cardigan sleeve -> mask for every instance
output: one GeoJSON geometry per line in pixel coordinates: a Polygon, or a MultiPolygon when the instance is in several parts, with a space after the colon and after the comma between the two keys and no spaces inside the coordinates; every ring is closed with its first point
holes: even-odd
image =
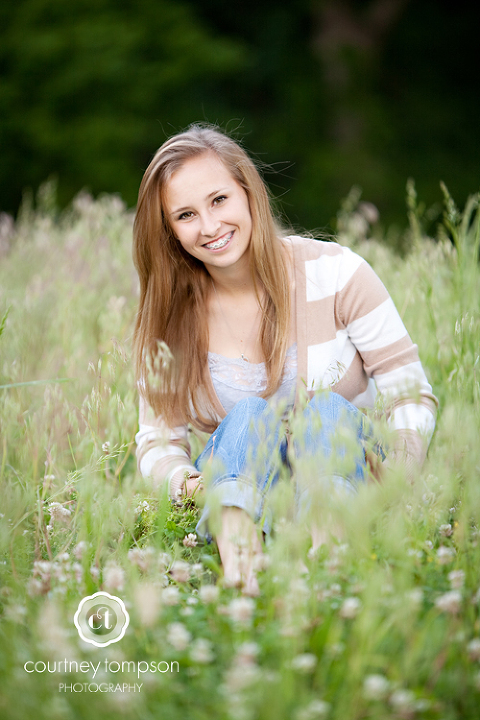
{"type": "MultiPolygon", "coordinates": [[[[434,429],[438,402],[427,379],[418,354],[418,347],[412,341],[398,312],[386,288],[368,263],[362,259],[337,296],[339,314],[352,343],[361,357],[365,374],[375,382],[376,388],[382,397],[389,424],[394,431],[394,445],[390,450],[390,459],[404,461],[408,471],[423,464],[434,429]]],[[[344,248],[344,255],[353,254],[350,250],[344,248]]]]}
{"type": "Polygon", "coordinates": [[[191,461],[191,455],[187,425],[180,425],[170,429],[161,417],[155,417],[152,410],[142,397],[140,397],[139,414],[139,430],[136,435],[137,453],[137,461],[139,470],[143,477],[152,479],[155,485],[167,484],[171,498],[175,499],[184,481],[185,473],[195,477],[200,475],[191,461]]]}

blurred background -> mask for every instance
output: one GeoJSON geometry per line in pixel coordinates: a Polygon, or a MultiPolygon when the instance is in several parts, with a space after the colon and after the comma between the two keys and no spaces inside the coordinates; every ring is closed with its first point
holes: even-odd
{"type": "Polygon", "coordinates": [[[216,123],[240,140],[258,162],[268,164],[264,174],[282,211],[296,228],[335,229],[335,214],[353,185],[362,188],[362,198],[377,205],[384,228],[406,225],[405,188],[408,177],[414,178],[419,198],[429,207],[432,223],[440,211],[442,179],[460,206],[480,185],[480,86],[477,39],[480,25],[480,4],[425,0],[243,0],[237,3],[214,0],[6,0],[0,4],[0,211],[16,214],[26,191],[34,193],[46,179],[56,179],[60,208],[83,188],[94,194],[118,192],[129,207],[134,207],[141,177],[156,148],[170,135],[197,121],[216,123]]]}

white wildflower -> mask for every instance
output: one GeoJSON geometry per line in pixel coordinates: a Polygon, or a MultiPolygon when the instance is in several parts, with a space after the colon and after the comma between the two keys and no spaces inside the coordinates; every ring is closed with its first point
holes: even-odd
{"type": "Polygon", "coordinates": [[[455,570],[457,571],[452,571],[448,574],[448,578],[450,582],[452,589],[459,589],[463,588],[465,580],[465,572],[462,570],[455,570]]]}
{"type": "Polygon", "coordinates": [[[183,624],[178,622],[175,622],[168,625],[167,630],[167,641],[178,651],[182,651],[186,649],[191,639],[191,634],[183,624]]]}
{"type": "Polygon", "coordinates": [[[50,514],[51,522],[52,524],[57,523],[64,524],[68,523],[68,521],[71,515],[71,511],[67,508],[57,502],[53,502],[48,504],[48,510],[50,514]]]}
{"type": "Polygon", "coordinates": [[[150,510],[150,506],[148,502],[144,500],[136,507],[134,512],[137,514],[144,513],[142,512],[147,512],[150,510]]]}
{"type": "Polygon", "coordinates": [[[402,714],[412,714],[415,710],[415,696],[413,692],[403,689],[398,689],[392,693],[389,699],[390,703],[396,711],[402,714]]]}
{"type": "Polygon", "coordinates": [[[109,453],[110,449],[110,442],[107,441],[102,444],[102,451],[105,453],[109,453]]]}
{"type": "Polygon", "coordinates": [[[127,556],[130,561],[135,565],[143,572],[147,572],[150,568],[153,562],[155,552],[153,548],[150,547],[146,548],[132,548],[128,551],[127,556]]]}
{"type": "Polygon", "coordinates": [[[259,680],[259,667],[255,664],[242,664],[236,665],[234,664],[229,668],[225,674],[225,679],[224,690],[226,691],[227,695],[241,691],[253,684],[259,680]]]}
{"type": "Polygon", "coordinates": [[[257,657],[260,651],[260,648],[258,644],[254,642],[244,642],[237,648],[235,660],[241,664],[251,664],[255,663],[257,657]]]}
{"type": "Polygon", "coordinates": [[[437,562],[442,565],[449,564],[454,560],[455,554],[455,550],[452,548],[444,546],[440,546],[437,551],[437,562]]]}
{"type": "Polygon", "coordinates": [[[212,585],[202,585],[199,590],[199,597],[201,601],[207,604],[210,603],[214,603],[218,601],[219,595],[219,587],[212,585]]]}
{"type": "Polygon", "coordinates": [[[75,558],[79,561],[82,559],[85,553],[88,548],[88,543],[85,541],[79,541],[73,550],[73,554],[75,558]]]}
{"type": "Polygon", "coordinates": [[[114,563],[110,563],[106,565],[103,574],[103,579],[105,587],[108,589],[121,591],[124,587],[125,581],[125,573],[123,569],[118,564],[114,563]]]}
{"type": "Polygon", "coordinates": [[[361,608],[362,603],[359,598],[354,597],[350,597],[345,599],[340,609],[340,617],[347,619],[352,619],[356,617],[361,608]]]}
{"type": "Polygon", "coordinates": [[[439,610],[443,612],[447,612],[451,614],[456,614],[460,611],[461,607],[462,597],[461,593],[457,590],[452,590],[436,598],[435,605],[439,610]]]}
{"type": "Polygon", "coordinates": [[[194,611],[192,607],[188,606],[183,608],[179,611],[181,615],[185,617],[189,617],[193,615],[194,613],[194,611]]]}
{"type": "Polygon", "coordinates": [[[197,546],[197,535],[194,533],[190,533],[185,536],[183,540],[183,546],[188,547],[192,548],[197,546]]]}
{"type": "Polygon", "coordinates": [[[380,700],[386,697],[390,687],[390,684],[388,680],[385,676],[378,674],[372,674],[365,677],[363,685],[363,694],[366,699],[371,700],[380,700]]]}
{"type": "Polygon", "coordinates": [[[163,589],[161,596],[162,602],[166,605],[173,606],[178,604],[180,600],[180,594],[178,588],[174,586],[168,586],[163,589]]]}
{"type": "Polygon", "coordinates": [[[190,577],[190,567],[189,563],[179,560],[173,563],[170,569],[170,573],[174,581],[180,583],[184,583],[188,581],[190,577]]]}
{"type": "Polygon", "coordinates": [[[451,537],[453,533],[453,529],[451,523],[446,523],[448,524],[442,524],[439,528],[439,532],[441,536],[446,537],[451,537]]]}
{"type": "Polygon", "coordinates": [[[231,601],[228,607],[228,613],[232,621],[240,625],[247,625],[251,623],[255,607],[255,603],[253,599],[248,597],[242,597],[240,598],[236,598],[231,601]]]}
{"type": "Polygon", "coordinates": [[[474,638],[468,643],[467,648],[467,652],[471,660],[480,660],[480,638],[474,638]]]}
{"type": "Polygon", "coordinates": [[[295,720],[323,720],[328,714],[330,710],[330,704],[320,699],[315,699],[306,706],[297,710],[295,714],[295,720]]]}
{"type": "Polygon", "coordinates": [[[291,668],[300,672],[304,673],[308,673],[313,672],[317,663],[317,658],[314,654],[310,653],[304,653],[300,654],[293,658],[290,664],[291,668]]]}
{"type": "Polygon", "coordinates": [[[419,606],[423,602],[424,594],[423,590],[420,588],[415,588],[406,593],[406,597],[412,605],[419,606]]]}
{"type": "Polygon", "coordinates": [[[213,661],[214,657],[213,649],[213,645],[210,641],[206,639],[198,638],[192,644],[190,652],[190,657],[192,661],[202,664],[207,664],[213,661]]]}

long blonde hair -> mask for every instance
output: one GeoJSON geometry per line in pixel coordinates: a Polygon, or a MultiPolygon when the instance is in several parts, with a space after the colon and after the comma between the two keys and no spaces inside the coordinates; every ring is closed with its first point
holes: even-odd
{"type": "Polygon", "coordinates": [[[281,383],[290,326],[290,296],[287,258],[281,237],[282,231],[273,214],[267,189],[253,161],[237,143],[215,128],[193,125],[186,131],[170,138],[159,148],[145,173],[140,186],[134,229],[133,257],[140,281],[140,299],[134,335],[137,379],[141,392],[156,414],[161,415],[170,427],[186,421],[210,432],[215,428],[213,402],[206,380],[208,351],[207,302],[210,285],[209,276],[203,263],[186,252],[176,238],[163,211],[165,186],[176,171],[189,159],[205,153],[214,153],[246,192],[252,217],[251,254],[251,272],[258,297],[259,282],[265,293],[260,331],[268,382],[263,397],[270,397],[281,383]]]}

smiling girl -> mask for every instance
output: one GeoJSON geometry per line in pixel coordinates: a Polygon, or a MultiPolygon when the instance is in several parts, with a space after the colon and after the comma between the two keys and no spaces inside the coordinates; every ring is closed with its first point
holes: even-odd
{"type": "MultiPolygon", "coordinates": [[[[169,139],[157,152],[144,175],[140,189],[134,229],[134,258],[140,281],[140,300],[135,333],[136,366],[140,397],[140,428],[136,438],[140,472],[156,484],[167,483],[171,497],[204,495],[203,471],[212,478],[196,533],[211,539],[210,512],[213,499],[221,508],[220,528],[216,535],[226,585],[240,586],[247,595],[259,593],[254,560],[262,551],[261,531],[268,534],[272,528],[264,505],[282,466],[293,472],[299,517],[313,491],[325,493],[352,492],[367,475],[363,416],[359,409],[373,406],[377,392],[384,397],[395,439],[383,464],[384,469],[401,462],[412,476],[424,459],[435,421],[436,400],[419,361],[417,352],[383,284],[364,260],[348,249],[332,243],[285,235],[273,215],[267,190],[252,160],[238,144],[216,129],[195,126],[169,139]],[[189,425],[211,434],[204,450],[193,464],[188,439],[189,425]],[[304,436],[289,443],[279,408],[284,416],[297,412],[304,419],[304,436]],[[312,460],[319,477],[305,479],[296,471],[302,459],[312,460]],[[354,442],[353,452],[337,441],[347,428],[354,442]],[[170,348],[170,362],[160,341],[170,348]],[[307,406],[300,402],[306,388],[307,406]]],[[[310,522],[314,549],[321,541],[322,529],[310,522]]]]}

